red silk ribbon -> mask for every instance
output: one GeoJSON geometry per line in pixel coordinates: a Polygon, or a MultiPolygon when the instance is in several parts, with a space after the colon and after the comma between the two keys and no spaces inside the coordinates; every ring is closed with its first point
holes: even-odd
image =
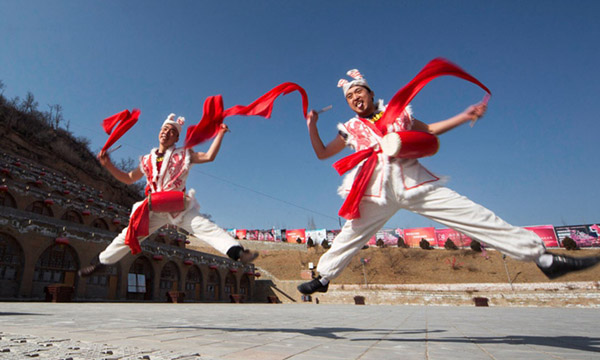
{"type": "Polygon", "coordinates": [[[202,118],[198,124],[188,127],[185,140],[185,147],[189,148],[216,136],[222,123],[226,117],[236,115],[243,115],[248,116],[255,115],[270,118],[275,100],[278,96],[287,94],[294,91],[299,91],[302,97],[303,109],[304,118],[307,118],[308,98],[305,90],[295,83],[287,82],[279,85],[269,91],[247,106],[237,105],[224,110],[222,96],[218,95],[207,98],[204,104],[204,110],[202,118]]]}
{"type": "Polygon", "coordinates": [[[140,109],[135,109],[131,112],[126,110],[111,116],[103,120],[102,125],[105,132],[110,135],[109,138],[100,152],[104,152],[107,150],[124,134],[136,123],[139,117],[140,113],[140,109]]]}
{"type": "Polygon", "coordinates": [[[154,212],[179,212],[184,210],[185,204],[184,202],[185,194],[179,191],[164,191],[153,193],[147,196],[139,207],[135,210],[131,216],[125,239],[125,244],[129,246],[132,254],[136,254],[142,251],[137,238],[149,236],[149,217],[151,204],[154,212]],[[152,202],[148,200],[153,198],[152,202]]]}
{"type": "Polygon", "coordinates": [[[466,72],[456,65],[443,58],[436,58],[428,63],[414,78],[396,93],[390,101],[381,119],[375,124],[385,135],[389,124],[393,123],[394,120],[399,117],[410,102],[423,87],[432,80],[438,77],[448,75],[458,77],[471,82],[479,86],[491,96],[490,90],[478,80],[466,72]]]}
{"type": "Polygon", "coordinates": [[[358,173],[355,178],[350,191],[344,203],[337,214],[347,219],[354,219],[360,217],[359,204],[363,196],[377,163],[377,154],[381,152],[381,150],[375,151],[373,147],[359,151],[353,154],[343,158],[338,161],[333,165],[340,175],[355,167],[358,164],[365,159],[367,159],[358,173]]]}
{"type": "MultiPolygon", "coordinates": [[[[400,116],[406,107],[419,91],[428,83],[432,80],[440,76],[451,75],[467,80],[477,85],[491,95],[490,90],[475,78],[447,60],[442,58],[436,58],[428,63],[412,80],[396,93],[390,101],[381,119],[375,123],[377,129],[384,135],[387,133],[388,127],[394,120],[400,116]]],[[[340,175],[346,172],[355,166],[365,159],[367,159],[357,174],[352,185],[350,192],[347,197],[338,214],[348,220],[355,219],[360,217],[359,205],[374,171],[377,160],[377,155],[381,150],[375,151],[373,147],[355,153],[340,160],[333,165],[340,175]]]]}
{"type": "Polygon", "coordinates": [[[134,212],[131,216],[126,235],[125,239],[125,243],[129,246],[133,255],[141,252],[141,248],[139,244],[138,237],[145,237],[149,235],[149,212],[148,199],[146,198],[138,208],[134,212]]]}

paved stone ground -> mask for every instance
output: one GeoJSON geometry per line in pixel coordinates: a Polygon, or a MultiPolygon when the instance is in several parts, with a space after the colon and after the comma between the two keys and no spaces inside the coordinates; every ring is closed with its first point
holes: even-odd
{"type": "Polygon", "coordinates": [[[416,306],[293,304],[191,304],[75,303],[69,304],[0,302],[0,359],[193,359],[207,360],[224,359],[264,360],[347,359],[573,359],[600,359],[600,310],[591,308],[576,308],[416,306]]]}

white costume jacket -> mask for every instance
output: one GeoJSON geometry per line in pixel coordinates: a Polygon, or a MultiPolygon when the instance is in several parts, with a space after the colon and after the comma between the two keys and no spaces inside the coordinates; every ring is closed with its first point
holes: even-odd
{"type": "MultiPolygon", "coordinates": [[[[164,157],[159,171],[157,168],[157,148],[152,149],[149,154],[140,157],[140,169],[147,179],[146,194],[154,192],[167,191],[180,191],[185,192],[186,188],[186,181],[189,173],[191,162],[191,149],[177,148],[173,146],[165,151],[164,157]]],[[[183,212],[168,214],[173,223],[177,223],[188,210],[195,208],[200,208],[194,197],[195,192],[192,188],[187,194],[192,200],[191,204],[183,212]]],[[[132,213],[135,209],[141,202],[135,204],[132,213]]]]}
{"type": "MultiPolygon", "coordinates": [[[[378,153],[378,162],[362,199],[380,204],[386,203],[386,187],[391,180],[397,194],[402,194],[406,199],[442,183],[442,179],[429,171],[415,159],[390,158],[382,153],[378,153]]],[[[347,145],[358,151],[374,146],[378,149],[381,138],[376,132],[372,130],[368,121],[356,116],[343,124],[339,124],[338,128],[345,138],[347,145]]],[[[400,117],[393,122],[388,130],[396,132],[410,130],[413,124],[412,112],[409,105],[400,117]]],[[[346,175],[342,184],[338,189],[338,194],[344,198],[348,195],[356,175],[364,163],[364,161],[346,175]]],[[[385,107],[381,99],[377,104],[377,111],[384,111],[385,107]]]]}

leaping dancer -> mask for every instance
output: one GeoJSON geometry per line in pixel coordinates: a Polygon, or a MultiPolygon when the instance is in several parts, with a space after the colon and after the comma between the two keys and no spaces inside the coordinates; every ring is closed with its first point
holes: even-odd
{"type": "Polygon", "coordinates": [[[205,101],[203,117],[199,123],[188,128],[184,147],[176,148],[185,118],[181,117],[175,119],[175,114],[170,114],[162,125],[158,135],[159,146],[146,155],[141,157],[139,167],[127,173],[115,167],[108,156],[108,150],[113,143],[136,123],[140,113],[138,109],[131,112],[127,110],[103,120],[103,126],[110,137],[98,156],[100,163],[118,180],[126,184],[132,184],[146,176],[146,198],[133,206],[129,225],[108,246],[91,265],[82,268],[79,272],[79,276],[88,276],[108,265],[115,264],[130,252],[134,254],[141,252],[139,242],[166,224],[172,224],[182,228],[232,259],[246,264],[252,262],[259,254],[245,249],[232,236],[199,213],[199,206],[194,197],[195,193],[193,189],[186,193],[186,179],[193,164],[212,162],[218,154],[224,135],[229,129],[223,122],[225,117],[235,115],[256,115],[270,118],[274,100],[280,95],[299,90],[302,96],[304,116],[306,116],[308,100],[304,89],[293,83],[283,83],[265,94],[248,106],[237,105],[228,109],[223,110],[223,102],[220,95],[210,97],[205,101]],[[195,152],[190,148],[210,138],[214,138],[207,152],[195,152]]]}
{"type": "Polygon", "coordinates": [[[346,198],[339,215],[348,219],[341,231],[335,238],[330,249],[321,256],[317,267],[318,277],[297,287],[300,292],[307,295],[316,292],[326,292],[330,281],[338,277],[354,256],[399,209],[405,209],[429,218],[478,240],[518,260],[534,261],[548,278],[553,279],[570,272],[588,268],[600,262],[600,257],[582,257],[578,258],[548,253],[542,240],[533,232],[508,224],[489,210],[443,186],[441,179],[422,166],[416,158],[435,154],[438,147],[437,136],[467,122],[473,123],[486,113],[488,96],[481,102],[470,106],[463,112],[446,120],[428,124],[415,119],[408,104],[423,86],[431,80],[441,75],[453,75],[475,83],[489,93],[488,89],[476,79],[445,59],[434,59],[410,83],[398,91],[386,107],[382,100],[374,103],[374,93],[358,70],[348,71],[351,81],[343,79],[337,84],[342,89],[350,109],[356,113],[352,119],[338,126],[339,134],[326,146],[322,141],[317,128],[318,113],[312,110],[307,117],[307,126],[312,146],[319,159],[325,159],[337,154],[347,145],[357,152],[339,161],[334,165],[340,174],[356,167],[344,180],[338,192],[346,198]]]}
{"type": "MultiPolygon", "coordinates": [[[[166,224],[177,225],[196,237],[205,241],[220,252],[243,263],[250,263],[258,254],[245,249],[225,231],[199,213],[199,206],[194,197],[194,189],[185,194],[187,176],[192,165],[211,162],[215,159],[220,149],[224,135],[229,130],[225,124],[221,124],[221,128],[207,152],[195,152],[189,149],[175,147],[185,120],[181,117],[175,119],[175,114],[171,114],[164,122],[158,134],[159,146],[140,159],[140,166],[127,173],[115,167],[105,150],[98,155],[99,162],[118,180],[126,184],[132,184],[146,176],[148,196],[150,200],[146,229],[142,236],[147,236],[166,224]]],[[[134,234],[131,227],[136,221],[132,216],[129,226],[123,230],[99,256],[96,262],[79,270],[81,276],[88,276],[107,265],[115,264],[131,251],[134,255],[140,251],[138,234],[134,234]]],[[[146,200],[134,204],[132,214],[146,205],[146,200]]]]}

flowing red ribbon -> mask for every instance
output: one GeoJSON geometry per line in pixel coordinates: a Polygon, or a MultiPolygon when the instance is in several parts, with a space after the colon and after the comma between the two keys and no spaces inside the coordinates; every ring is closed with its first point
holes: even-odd
{"type": "MultiPolygon", "coordinates": [[[[490,90],[475,78],[457,66],[442,58],[436,58],[428,63],[413,79],[396,93],[390,101],[381,119],[376,122],[376,132],[385,135],[388,129],[388,125],[394,122],[402,113],[406,107],[419,91],[428,83],[432,80],[438,77],[448,75],[455,76],[471,82],[479,86],[491,96],[490,90]]],[[[333,165],[340,175],[346,172],[358,164],[365,159],[367,159],[360,170],[357,174],[347,197],[338,214],[348,220],[360,218],[359,204],[366,190],[367,185],[373,174],[377,160],[377,154],[382,151],[375,151],[373,147],[355,153],[340,160],[333,165]]]]}
{"type": "Polygon", "coordinates": [[[104,152],[107,150],[124,134],[137,122],[141,111],[135,108],[132,112],[125,110],[107,118],[103,120],[102,125],[105,132],[110,135],[109,138],[100,152],[104,152]]]}
{"type": "Polygon", "coordinates": [[[130,219],[125,239],[125,243],[130,247],[132,255],[141,252],[141,248],[139,244],[138,237],[145,237],[149,235],[149,210],[148,199],[146,198],[139,207],[135,210],[130,219]]]}
{"type": "Polygon", "coordinates": [[[491,95],[490,90],[478,80],[466,72],[456,65],[443,58],[436,58],[428,63],[414,78],[396,93],[390,101],[383,116],[376,124],[383,134],[387,133],[388,125],[392,123],[399,117],[410,102],[423,87],[432,80],[438,77],[449,75],[461,78],[477,85],[491,95]]]}
{"type": "Polygon", "coordinates": [[[349,219],[360,218],[359,204],[365,192],[369,181],[376,166],[377,160],[377,155],[382,150],[376,151],[371,147],[357,152],[341,159],[332,165],[340,175],[341,175],[353,168],[365,159],[367,159],[358,173],[355,178],[350,191],[344,203],[337,214],[344,218],[349,219]]]}
{"type": "Polygon", "coordinates": [[[189,148],[216,136],[222,123],[226,117],[236,115],[243,115],[248,116],[255,115],[270,118],[275,100],[278,96],[287,94],[294,91],[299,91],[302,97],[304,118],[307,118],[308,98],[305,90],[295,83],[287,82],[279,85],[263,95],[249,105],[245,106],[241,105],[236,105],[224,111],[222,95],[218,95],[207,98],[204,104],[204,110],[202,118],[198,124],[188,127],[185,140],[185,147],[189,148]]]}

